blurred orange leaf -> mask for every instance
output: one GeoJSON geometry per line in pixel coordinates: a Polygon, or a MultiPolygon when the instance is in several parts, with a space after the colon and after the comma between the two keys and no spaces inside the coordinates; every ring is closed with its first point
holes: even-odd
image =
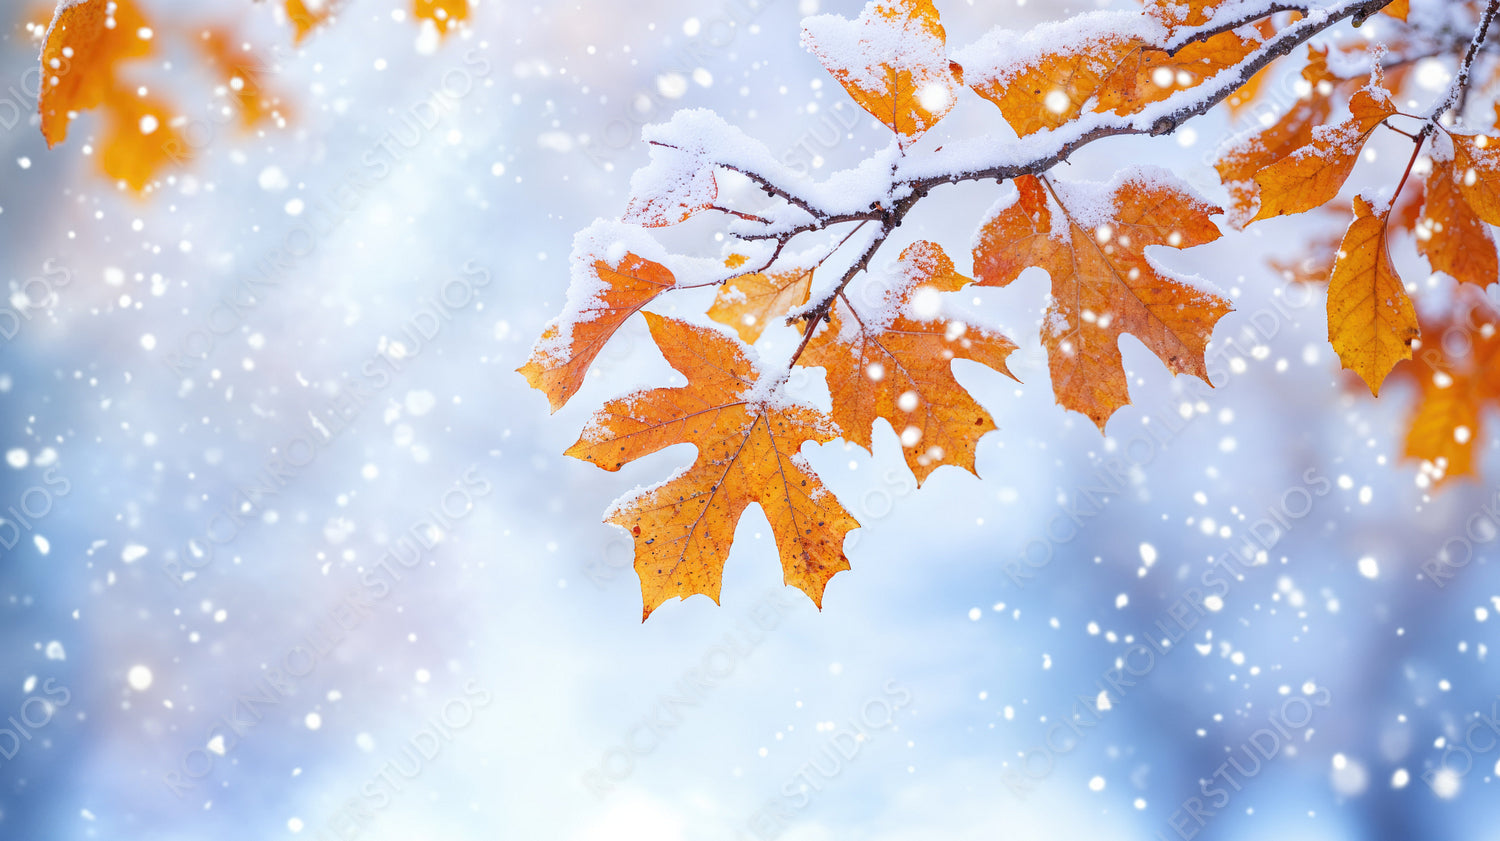
{"type": "Polygon", "coordinates": [[[413,15],[418,20],[432,20],[439,32],[445,35],[454,27],[469,17],[468,0],[413,0],[413,15]]]}
{"type": "Polygon", "coordinates": [[[334,0],[285,0],[285,12],[294,29],[294,43],[299,45],[316,29],[332,19],[334,0]]]}
{"type": "Polygon", "coordinates": [[[279,118],[284,121],[289,114],[287,107],[278,96],[267,91],[263,84],[265,67],[251,50],[249,43],[237,42],[228,30],[221,28],[206,28],[200,35],[200,45],[235,101],[241,126],[246,129],[252,129],[262,124],[279,118]]]}

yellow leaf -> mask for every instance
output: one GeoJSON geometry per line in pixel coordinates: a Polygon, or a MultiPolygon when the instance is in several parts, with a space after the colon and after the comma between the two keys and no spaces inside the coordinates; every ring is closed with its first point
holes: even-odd
{"type": "Polygon", "coordinates": [[[1411,344],[1420,334],[1414,308],[1389,256],[1387,224],[1388,210],[1377,213],[1362,197],[1356,197],[1354,204],[1355,218],[1344,237],[1328,288],[1328,336],[1344,367],[1355,371],[1377,397],[1384,378],[1399,361],[1412,358],[1411,344]]]}
{"type": "Polygon", "coordinates": [[[738,276],[725,281],[707,314],[710,318],[735,330],[744,341],[752,344],[759,339],[767,325],[808,301],[813,277],[813,268],[807,267],[769,273],[752,273],[738,276]]]}
{"type": "Polygon", "coordinates": [[[651,333],[669,363],[689,380],[686,387],[653,390],[609,402],[566,453],[612,471],[629,462],[678,443],[693,443],[699,452],[692,466],[672,479],[622,500],[605,518],[633,534],[636,552],[635,565],[642,584],[643,619],[667,599],[703,594],[719,602],[723,570],[740,518],[750,503],[758,504],[769,523],[781,560],[785,583],[802,589],[820,608],[829,578],[850,567],[841,547],[848,532],[860,526],[810,469],[800,451],[803,443],[833,441],[838,431],[825,414],[756,392],[761,373],[736,340],[715,330],[647,313],[651,333]]]}

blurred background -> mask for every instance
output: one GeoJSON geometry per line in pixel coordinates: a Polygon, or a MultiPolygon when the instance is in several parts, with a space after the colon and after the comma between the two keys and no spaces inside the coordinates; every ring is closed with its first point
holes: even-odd
{"type": "MultiPolygon", "coordinates": [[[[162,168],[140,193],[99,172],[105,114],[84,112],[50,152],[33,118],[39,35],[52,10],[7,5],[0,102],[0,250],[9,296],[0,317],[0,618],[8,641],[0,674],[0,839],[530,839],[694,841],[1120,838],[1483,838],[1494,830],[1500,753],[1500,680],[1487,658],[1500,610],[1491,519],[1500,471],[1493,445],[1482,447],[1483,480],[1432,487],[1430,471],[1399,457],[1411,386],[1393,383],[1377,402],[1349,384],[1326,342],[1321,290],[1286,286],[1265,258],[1293,255],[1323,220],[1281,220],[1161,260],[1230,292],[1240,310],[1222,320],[1209,356],[1216,388],[1176,379],[1134,338],[1123,341],[1133,400],[1100,435],[1089,420],[1054,406],[1038,336],[1046,276],[979,292],[971,306],[1022,344],[1011,365],[1025,386],[961,362],[958,375],[997,419],[973,474],[945,467],[918,492],[883,424],[872,455],[837,444],[808,449],[812,462],[861,522],[821,612],[781,578],[763,517],[747,513],[725,573],[722,608],[701,597],[665,605],[644,625],[627,536],[599,520],[613,498],[692,459],[676,446],[610,475],[561,454],[603,399],[669,375],[637,318],[605,349],[586,388],[556,416],[514,370],[565,298],[572,233],[624,209],[630,173],[649,159],[638,130],[682,107],[709,107],[816,174],[854,165],[888,140],[797,43],[803,15],[859,12],[853,0],[668,0],[529,4],[482,0],[447,34],[401,0],[348,0],[298,45],[282,3],[140,1],[156,51],[121,72],[169,101],[190,158],[162,168]],[[248,129],[231,119],[234,91],[193,44],[207,28],[252,45],[277,115],[248,129]],[[1234,551],[1250,559],[1222,586],[1203,578],[1212,560],[1234,551]],[[1441,586],[1421,569],[1446,545],[1464,561],[1441,586]]],[[[1124,162],[1165,164],[1217,199],[1211,152],[1234,125],[1217,111],[1170,139],[1101,142],[1073,159],[1064,177],[1103,179],[1124,162]]],[[[973,227],[1006,188],[970,184],[934,196],[901,233],[943,243],[965,271],[973,227]]],[[[1085,10],[1085,6],[940,3],[952,45],[1085,10]]],[[[1004,130],[971,93],[925,143],[1004,130]]],[[[784,354],[796,335],[771,329],[761,347],[784,354]]],[[[687,294],[660,309],[708,304],[687,294]]]]}

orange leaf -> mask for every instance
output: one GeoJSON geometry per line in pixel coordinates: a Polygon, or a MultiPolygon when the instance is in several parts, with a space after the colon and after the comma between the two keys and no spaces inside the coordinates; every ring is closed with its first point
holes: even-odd
{"type": "Polygon", "coordinates": [[[735,330],[745,342],[753,344],[772,321],[785,315],[808,301],[813,277],[813,267],[792,269],[771,273],[753,273],[731,278],[722,285],[708,314],[710,318],[735,330]]]}
{"type": "Polygon", "coordinates": [[[931,0],[871,0],[855,22],[829,14],[805,19],[802,41],[861,107],[900,136],[902,148],[931,128],[955,105],[961,84],[947,58],[944,27],[931,0]]]}
{"type": "Polygon", "coordinates": [[[1484,287],[1500,279],[1500,264],[1497,260],[1496,247],[1489,228],[1474,212],[1465,199],[1460,188],[1454,162],[1434,160],[1432,170],[1425,181],[1425,200],[1416,233],[1418,251],[1427,258],[1433,271],[1443,272],[1456,280],[1484,287]]]}
{"type": "Polygon", "coordinates": [[[758,391],[761,374],[738,341],[715,330],[647,313],[649,329],[668,362],[689,380],[686,387],[649,390],[609,402],[566,453],[612,471],[633,460],[682,442],[693,443],[699,452],[693,465],[668,481],[625,498],[606,515],[606,521],[621,526],[634,535],[637,571],[642,583],[643,618],[668,599],[703,594],[719,602],[723,570],[741,515],[750,504],[757,503],[769,522],[782,563],[785,583],[802,589],[820,608],[828,579],[850,566],[842,550],[846,534],[860,525],[812,472],[799,450],[806,441],[824,443],[837,437],[837,429],[825,414],[758,391]]]}
{"type": "Polygon", "coordinates": [[[1205,25],[1211,21],[1216,7],[1222,0],[1148,0],[1145,5],[1145,12],[1165,25],[1171,30],[1183,27],[1196,27],[1205,25]]]}
{"type": "Polygon", "coordinates": [[[1488,224],[1500,224],[1500,142],[1485,135],[1450,135],[1454,144],[1457,181],[1462,194],[1475,213],[1488,224]]]}
{"type": "Polygon", "coordinates": [[[1016,179],[1019,199],[995,213],[982,227],[973,255],[980,285],[1006,286],[1032,265],[1046,270],[1051,278],[1052,298],[1043,321],[1042,339],[1048,350],[1054,391],[1060,405],[1086,414],[1102,431],[1109,417],[1130,399],[1118,339],[1126,332],[1136,336],[1175,373],[1189,373],[1208,381],[1204,354],[1215,323],[1232,309],[1227,300],[1162,271],[1143,251],[1148,245],[1188,248],[1218,239],[1220,231],[1209,217],[1220,210],[1201,201],[1169,177],[1139,173],[1107,186],[1079,184],[1055,187],[1063,198],[1062,219],[1055,218],[1041,181],[1029,176],[1016,179]],[[1084,209],[1083,221],[1068,214],[1067,203],[1084,209]]]}
{"type": "Polygon", "coordinates": [[[607,342],[629,317],[675,283],[675,278],[666,267],[628,252],[613,268],[605,260],[593,260],[581,287],[575,280],[564,315],[548,324],[527,363],[518,369],[532,387],[545,393],[555,413],[581,388],[589,367],[607,342]]]}
{"type": "Polygon", "coordinates": [[[1396,363],[1412,357],[1411,344],[1420,334],[1414,308],[1389,256],[1387,223],[1388,209],[1377,213],[1362,196],[1354,200],[1355,218],[1344,237],[1331,277],[1328,292],[1328,328],[1329,340],[1346,368],[1354,369],[1377,397],[1382,382],[1396,363]]]}
{"type": "Polygon", "coordinates": [[[1409,0],[1394,0],[1387,5],[1381,10],[1386,14],[1399,20],[1406,21],[1410,10],[1410,4],[1409,0]]]}
{"type": "Polygon", "coordinates": [[[1372,92],[1370,88],[1362,88],[1350,99],[1351,116],[1338,126],[1317,126],[1312,129],[1312,141],[1287,157],[1263,169],[1254,176],[1261,200],[1260,211],[1251,221],[1304,212],[1322,205],[1334,198],[1352,171],[1365,142],[1376,127],[1397,111],[1385,91],[1372,92]]]}
{"type": "Polygon", "coordinates": [[[41,68],[44,80],[38,100],[42,132],[50,148],[65,140],[70,120],[79,112],[104,105],[119,84],[115,77],[119,64],[151,54],[152,42],[141,34],[148,29],[147,22],[130,0],[86,0],[80,3],[60,7],[47,32],[41,55],[41,68]]]}
{"type": "Polygon", "coordinates": [[[288,19],[294,27],[294,44],[300,45],[311,32],[321,26],[332,18],[334,0],[285,0],[285,11],[288,19]]]}
{"type": "Polygon", "coordinates": [[[1234,143],[1222,153],[1215,166],[1231,197],[1236,222],[1248,220],[1254,211],[1259,192],[1255,177],[1262,170],[1312,142],[1313,129],[1324,124],[1331,112],[1332,104],[1328,96],[1314,93],[1300,100],[1275,123],[1264,130],[1234,143]]]}
{"type": "Polygon", "coordinates": [[[1133,114],[1240,62],[1258,46],[1258,41],[1229,32],[1191,43],[1172,55],[1129,33],[1135,14],[1118,13],[1121,29],[1065,21],[1040,27],[1019,38],[1008,32],[995,32],[958,56],[966,68],[965,78],[975,91],[996,104],[1014,131],[1021,136],[1066,124],[1085,111],[1133,114]],[[999,63],[984,56],[1004,55],[999,63]]]}
{"type": "Polygon", "coordinates": [[[238,107],[241,128],[252,129],[265,122],[280,118],[284,120],[289,112],[279,97],[267,92],[262,85],[264,66],[249,50],[249,45],[243,42],[235,43],[234,37],[229,31],[219,28],[207,28],[200,34],[200,43],[210,62],[221,75],[224,84],[231,93],[238,107]]]}
{"type": "Polygon", "coordinates": [[[432,20],[441,34],[445,35],[458,23],[469,18],[468,0],[413,0],[413,17],[418,20],[432,20]]]}
{"type": "Polygon", "coordinates": [[[953,377],[952,364],[958,358],[973,360],[1012,376],[1004,361],[1017,346],[1002,334],[951,320],[912,313],[912,299],[924,291],[953,291],[970,281],[954,271],[953,263],[937,244],[921,241],[909,246],[899,258],[894,285],[880,305],[860,314],[842,302],[829,317],[827,327],[810,341],[798,364],[826,368],[832,400],[832,416],[847,439],[870,450],[872,424],[884,417],[901,438],[904,458],[920,484],[942,464],[954,464],[974,472],[976,444],[982,435],[997,428],[992,418],[953,377]]]}
{"type": "Polygon", "coordinates": [[[1455,312],[1442,320],[1422,320],[1421,331],[1432,340],[1423,342],[1410,363],[1398,367],[1394,374],[1412,378],[1419,394],[1410,414],[1404,456],[1429,462],[1435,482],[1474,474],[1474,452],[1480,446],[1484,406],[1500,401],[1500,336],[1496,332],[1500,317],[1474,287],[1462,287],[1455,298],[1455,312]],[[1449,340],[1453,332],[1463,337],[1449,340]]]}
{"type": "Polygon", "coordinates": [[[157,172],[168,164],[184,162],[188,147],[181,135],[172,127],[166,104],[159,100],[130,92],[120,91],[112,95],[107,112],[107,126],[99,157],[101,169],[111,178],[125,182],[133,191],[142,192],[153,180],[157,172]]]}

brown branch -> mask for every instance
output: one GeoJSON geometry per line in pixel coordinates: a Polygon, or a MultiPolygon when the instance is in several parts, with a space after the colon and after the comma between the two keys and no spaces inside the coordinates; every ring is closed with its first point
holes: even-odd
{"type": "Polygon", "coordinates": [[[978,180],[1007,180],[1021,175],[1042,173],[1062,162],[1084,146],[1107,137],[1149,134],[1155,136],[1169,134],[1189,119],[1205,114],[1244,86],[1260,70],[1345,19],[1373,14],[1388,5],[1393,0],[1360,0],[1322,18],[1305,18],[1287,27],[1265,43],[1255,56],[1238,65],[1237,72],[1226,82],[1220,82],[1212,94],[1157,120],[1147,129],[1139,128],[1128,118],[1121,124],[1099,126],[1068,142],[1052,153],[1032,161],[959,172],[909,182],[913,188],[930,188],[939,184],[978,180]]]}
{"type": "Polygon", "coordinates": [[[1282,12],[1297,12],[1305,15],[1311,10],[1307,5],[1299,3],[1277,3],[1247,14],[1240,18],[1195,29],[1181,34],[1171,39],[1161,49],[1170,56],[1174,56],[1183,49],[1190,45],[1256,22],[1263,18],[1282,12]]]}
{"type": "MultiPolygon", "coordinates": [[[[778,197],[799,208],[816,218],[824,218],[823,214],[800,197],[778,186],[767,177],[747,168],[716,161],[711,165],[737,172],[754,182],[766,193],[774,197],[778,197]]],[[[652,145],[682,151],[681,147],[659,141],[653,140],[648,142],[652,145]]]]}
{"type": "Polygon", "coordinates": [[[1474,62],[1486,39],[1488,30],[1500,8],[1500,0],[1489,0],[1473,38],[1461,62],[1459,73],[1445,100],[1434,112],[1433,119],[1435,120],[1450,109],[1455,109],[1460,117],[1466,101],[1469,78],[1474,62]]]}
{"type": "Polygon", "coordinates": [[[794,366],[810,342],[816,330],[830,312],[836,296],[841,295],[845,287],[861,272],[866,270],[870,261],[895,227],[900,224],[900,220],[894,216],[882,224],[881,230],[876,234],[859,258],[847,270],[834,290],[823,298],[810,310],[803,310],[807,325],[802,339],[788,362],[788,369],[794,366]]]}
{"type": "MultiPolygon", "coordinates": [[[[814,220],[779,232],[746,233],[742,240],[777,240],[776,256],[792,238],[847,221],[881,221],[881,229],[831,292],[796,316],[787,318],[787,324],[806,321],[803,337],[788,365],[794,365],[844,289],[856,276],[865,271],[883,243],[916,204],[938,185],[987,180],[1005,181],[1026,174],[1042,175],[1088,144],[1109,137],[1148,134],[1154,136],[1170,134],[1189,119],[1203,115],[1241,89],[1255,74],[1316,36],[1349,18],[1358,23],[1387,6],[1393,0],[1356,0],[1333,10],[1308,11],[1297,5],[1278,3],[1265,8],[1256,16],[1230,26],[1228,22],[1187,34],[1191,38],[1211,37],[1222,26],[1230,29],[1280,11],[1304,11],[1308,16],[1284,28],[1233,69],[1222,72],[1211,81],[1210,92],[1143,127],[1137,121],[1139,115],[1122,115],[1118,123],[1098,125],[1067,141],[1048,154],[1024,163],[999,165],[902,180],[893,178],[889,195],[904,195],[888,207],[877,206],[857,214],[824,214],[806,200],[753,171],[723,163],[715,164],[749,177],[769,195],[780,198],[809,214],[814,220]]],[[[1482,33],[1500,0],[1490,0],[1490,11],[1470,50],[1468,64],[1483,41],[1482,33]]]]}

